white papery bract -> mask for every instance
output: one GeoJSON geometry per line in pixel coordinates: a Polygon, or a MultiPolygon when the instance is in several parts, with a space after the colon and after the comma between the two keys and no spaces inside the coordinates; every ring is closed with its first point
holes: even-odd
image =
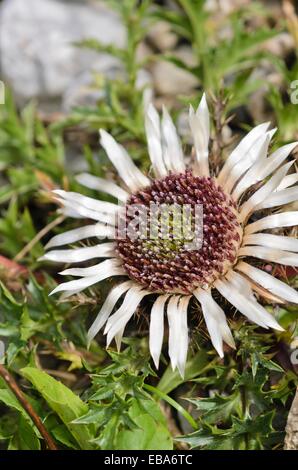
{"type": "MultiPolygon", "coordinates": [[[[55,249],[44,255],[43,260],[65,263],[77,263],[93,259],[105,259],[89,267],[76,267],[64,270],[61,274],[73,276],[77,278],[58,285],[52,293],[63,292],[63,298],[73,295],[109,277],[121,276],[122,280],[111,289],[88,333],[89,344],[103,326],[108,346],[114,338],[119,349],[126,325],[145,296],[154,296],[150,314],[149,345],[151,355],[158,369],[166,321],[169,327],[169,354],[172,367],[184,375],[188,346],[188,332],[187,315],[190,302],[199,302],[214,348],[222,358],[224,353],[224,343],[235,349],[235,344],[224,311],[213,298],[213,292],[217,292],[250,321],[264,328],[282,329],[273,316],[258,302],[254,292],[261,290],[281,302],[298,303],[298,293],[291,287],[260,268],[252,265],[254,258],[259,264],[266,261],[291,266],[298,266],[298,240],[281,234],[284,227],[294,227],[298,222],[298,211],[283,212],[283,206],[298,200],[297,173],[287,174],[294,161],[285,162],[297,144],[287,144],[268,156],[269,145],[275,130],[268,130],[269,123],[260,124],[249,132],[228,157],[218,175],[213,175],[209,163],[210,118],[205,94],[196,111],[190,107],[189,123],[194,145],[194,162],[187,166],[180,139],[169,113],[163,108],[162,119],[151,103],[144,115],[149,154],[155,179],[144,175],[133,162],[126,150],[105,131],[100,131],[101,143],[123,182],[123,188],[113,182],[84,173],[77,176],[77,181],[83,186],[106,193],[115,198],[115,204],[96,200],[78,193],[55,190],[55,197],[60,203],[65,215],[79,219],[90,219],[95,222],[55,236],[46,247],[55,249]],[[120,247],[116,240],[113,225],[119,209],[116,199],[124,204],[145,194],[148,199],[162,185],[163,190],[170,184],[172,197],[175,201],[175,184],[180,189],[178,201],[183,195],[183,183],[191,195],[204,205],[208,199],[205,191],[222,201],[222,211],[215,210],[210,203],[204,222],[209,241],[217,237],[224,245],[226,240],[218,227],[230,233],[229,246],[203,246],[192,259],[177,255],[173,262],[179,268],[160,272],[157,262],[150,276],[129,251],[129,245],[120,247]],[[89,246],[66,249],[58,248],[88,239],[98,242],[89,246]],[[212,221],[221,219],[221,223],[216,227],[212,221]],[[112,240],[98,243],[99,238],[112,240]],[[274,213],[268,214],[269,207],[274,213]]],[[[150,257],[144,248],[145,268],[150,262],[150,257]]],[[[163,253],[162,240],[157,251],[163,253]]],[[[138,256],[142,260],[142,250],[138,256]]]]}

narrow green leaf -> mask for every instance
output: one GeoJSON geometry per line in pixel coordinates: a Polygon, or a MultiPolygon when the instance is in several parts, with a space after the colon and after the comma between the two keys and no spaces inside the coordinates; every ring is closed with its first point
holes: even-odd
{"type": "Polygon", "coordinates": [[[49,375],[41,370],[30,367],[26,367],[20,370],[26,379],[27,378],[39,392],[48,404],[51,409],[56,412],[80,446],[83,450],[92,449],[90,441],[93,437],[89,426],[76,424],[73,423],[74,420],[87,413],[88,407],[84,402],[67,387],[54,379],[49,375]]]}

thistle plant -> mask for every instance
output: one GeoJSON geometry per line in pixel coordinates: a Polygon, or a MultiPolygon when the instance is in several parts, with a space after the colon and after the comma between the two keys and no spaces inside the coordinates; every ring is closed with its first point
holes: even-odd
{"type": "Polygon", "coordinates": [[[286,31],[295,36],[293,13],[284,21],[255,1],[227,12],[211,12],[201,0],[174,0],[169,7],[160,6],[160,2],[128,0],[120,2],[109,0],[106,5],[116,10],[127,30],[127,46],[123,49],[102,44],[90,37],[73,46],[117,56],[122,68],[121,78],[108,79],[94,74],[95,83],[104,96],[92,107],[78,107],[66,116],[43,118],[34,102],[19,110],[6,89],[6,104],[0,106],[0,250],[0,449],[74,449],[78,450],[193,449],[283,449],[287,419],[297,384],[297,366],[294,361],[297,344],[297,230],[296,107],[290,100],[291,86],[297,70],[297,52],[294,46],[290,57],[277,57],[268,52],[267,41],[286,31]],[[157,94],[152,83],[141,87],[138,78],[141,68],[151,72],[152,65],[166,60],[196,78],[198,86],[174,96],[157,94]],[[187,45],[192,55],[192,65],[171,50],[151,46],[148,33],[157,21],[163,21],[180,44],[187,45]],[[265,81],[254,78],[265,64],[273,68],[280,80],[263,91],[267,115],[257,120],[249,103],[265,81]],[[79,147],[86,170],[75,174],[67,158],[70,134],[83,142],[79,147]],[[140,47],[145,45],[151,51],[140,59],[140,47]]]}

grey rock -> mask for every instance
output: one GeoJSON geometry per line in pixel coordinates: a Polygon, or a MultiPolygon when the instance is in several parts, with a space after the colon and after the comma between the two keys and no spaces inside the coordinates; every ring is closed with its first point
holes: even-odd
{"type": "MultiPolygon", "coordinates": [[[[198,84],[198,80],[194,75],[183,69],[179,68],[174,63],[163,61],[158,61],[151,66],[151,71],[155,88],[161,95],[172,95],[177,96],[177,94],[186,94],[191,93],[198,84]]],[[[194,66],[196,63],[194,56],[191,50],[188,46],[182,46],[177,49],[173,55],[180,59],[189,66],[194,66]]]]}
{"type": "MultiPolygon", "coordinates": [[[[126,32],[117,14],[109,9],[101,2],[89,0],[84,1],[42,0],[4,0],[1,5],[0,12],[0,64],[2,79],[12,88],[18,103],[22,104],[32,98],[36,98],[47,107],[50,103],[56,110],[56,104],[60,104],[62,98],[67,108],[72,101],[70,97],[74,92],[76,82],[84,87],[91,82],[92,69],[110,77],[118,73],[121,67],[116,59],[106,54],[101,54],[75,47],[72,43],[88,38],[95,38],[105,44],[114,44],[120,47],[124,47],[126,43],[126,32]]],[[[98,92],[93,90],[95,96],[91,95],[91,99],[98,99],[98,92]]]]}
{"type": "Polygon", "coordinates": [[[286,56],[288,54],[295,50],[295,44],[294,37],[290,34],[287,32],[282,32],[276,36],[266,41],[263,47],[263,49],[268,51],[272,54],[282,58],[286,56]]]}
{"type": "MultiPolygon", "coordinates": [[[[118,77],[122,79],[125,78],[123,69],[122,69],[119,64],[111,67],[104,72],[93,65],[93,72],[88,71],[83,72],[74,78],[69,84],[63,95],[62,102],[62,111],[68,112],[75,107],[82,106],[86,106],[91,107],[96,106],[97,102],[105,97],[105,90],[96,83],[101,80],[95,80],[95,75],[112,79],[118,77]]],[[[151,85],[151,75],[145,70],[142,69],[138,71],[136,83],[136,87],[140,89],[147,86],[150,91],[151,85]]]]}
{"type": "Polygon", "coordinates": [[[295,397],[292,403],[292,405],[289,413],[286,427],[285,432],[286,430],[286,434],[284,446],[284,450],[297,450],[298,448],[298,389],[297,389],[295,397]]]}
{"type": "Polygon", "coordinates": [[[164,21],[159,21],[151,26],[148,32],[148,37],[152,44],[160,50],[163,51],[174,49],[177,44],[178,40],[178,35],[173,32],[171,28],[170,24],[164,21]]]}

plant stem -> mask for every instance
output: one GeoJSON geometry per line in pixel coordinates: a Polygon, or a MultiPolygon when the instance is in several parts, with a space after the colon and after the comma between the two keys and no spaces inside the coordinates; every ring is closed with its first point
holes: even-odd
{"type": "Polygon", "coordinates": [[[193,38],[192,45],[197,57],[198,61],[201,65],[201,79],[204,89],[206,90],[211,87],[211,84],[209,76],[209,66],[205,52],[205,45],[206,37],[204,29],[203,12],[203,2],[196,7],[191,0],[178,0],[178,2],[181,6],[188,18],[192,29],[193,38]]]}
{"type": "Polygon", "coordinates": [[[192,427],[192,428],[196,430],[198,428],[197,424],[193,418],[183,407],[170,397],[157,388],[147,384],[144,384],[144,388],[149,391],[155,394],[168,403],[180,413],[189,423],[192,427]]]}
{"type": "Polygon", "coordinates": [[[62,223],[66,216],[62,215],[58,217],[58,218],[54,220],[41,230],[19,253],[15,256],[14,261],[17,262],[24,258],[28,252],[30,252],[33,247],[37,243],[50,231],[55,227],[61,223],[62,223]]]}
{"type": "Polygon", "coordinates": [[[0,375],[6,383],[20,403],[29,415],[44,439],[50,451],[51,450],[58,450],[55,443],[43,424],[40,418],[35,411],[30,403],[28,402],[23,393],[12,376],[3,365],[0,364],[0,375]]]}
{"type": "Polygon", "coordinates": [[[213,150],[214,162],[215,166],[219,166],[222,162],[222,154],[224,146],[223,135],[223,127],[225,123],[224,113],[225,109],[226,101],[224,97],[223,90],[221,89],[218,95],[214,96],[213,94],[212,98],[214,109],[214,120],[215,138],[213,144],[213,150]]]}

